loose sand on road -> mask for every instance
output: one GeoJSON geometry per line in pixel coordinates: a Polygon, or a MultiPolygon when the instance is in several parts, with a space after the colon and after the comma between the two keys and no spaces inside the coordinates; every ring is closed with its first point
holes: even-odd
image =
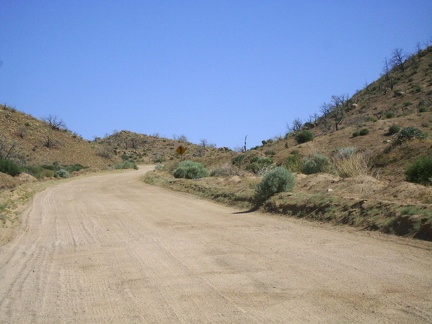
{"type": "Polygon", "coordinates": [[[308,223],[284,217],[258,213],[246,213],[187,195],[147,185],[139,179],[150,167],[139,170],[86,177],[56,185],[36,195],[30,207],[23,215],[23,227],[14,240],[0,248],[0,323],[284,323],[307,322],[340,323],[367,322],[404,323],[432,323],[432,243],[410,240],[308,223]]]}

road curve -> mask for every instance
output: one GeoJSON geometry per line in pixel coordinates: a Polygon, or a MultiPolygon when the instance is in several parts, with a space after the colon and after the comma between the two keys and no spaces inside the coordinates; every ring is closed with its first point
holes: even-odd
{"type": "Polygon", "coordinates": [[[374,322],[393,323],[432,323],[432,244],[355,232],[338,227],[320,226],[288,218],[259,213],[237,214],[237,210],[179,193],[144,184],[139,178],[151,167],[146,167],[141,170],[91,176],[59,184],[36,195],[30,207],[23,215],[23,230],[13,241],[0,248],[0,323],[287,323],[306,322],[337,323],[374,322]]]}

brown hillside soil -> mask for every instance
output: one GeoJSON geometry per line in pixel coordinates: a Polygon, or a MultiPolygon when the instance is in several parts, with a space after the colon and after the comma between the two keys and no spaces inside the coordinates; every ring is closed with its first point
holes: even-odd
{"type": "Polygon", "coordinates": [[[101,157],[99,154],[100,147],[83,139],[78,135],[66,130],[55,130],[48,126],[48,124],[29,115],[8,107],[0,105],[0,140],[6,141],[6,149],[15,144],[15,151],[21,161],[28,165],[48,165],[57,162],[63,165],[80,164],[87,167],[103,169],[118,162],[116,158],[114,160],[101,157]]]}

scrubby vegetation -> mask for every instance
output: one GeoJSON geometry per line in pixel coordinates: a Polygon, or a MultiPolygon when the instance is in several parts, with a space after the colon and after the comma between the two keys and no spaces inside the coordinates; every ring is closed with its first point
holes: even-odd
{"type": "Polygon", "coordinates": [[[422,140],[427,139],[427,134],[417,128],[409,126],[401,130],[398,136],[398,142],[401,143],[411,140],[417,139],[422,140]]]}
{"type": "Polygon", "coordinates": [[[314,136],[313,132],[312,132],[308,130],[302,130],[297,134],[295,135],[295,139],[299,145],[300,144],[305,143],[313,140],[314,136]]]}
{"type": "Polygon", "coordinates": [[[251,159],[250,163],[246,166],[246,170],[250,171],[256,174],[261,174],[266,171],[269,167],[273,165],[274,162],[272,158],[262,157],[256,156],[251,159]]]}
{"type": "Polygon", "coordinates": [[[133,169],[137,170],[138,168],[138,167],[135,162],[127,160],[126,160],[114,166],[115,169],[133,169]]]}
{"type": "Polygon", "coordinates": [[[359,152],[353,152],[352,154],[340,155],[336,155],[333,159],[333,165],[335,169],[337,175],[343,178],[355,177],[362,175],[367,175],[370,173],[369,160],[365,153],[359,152]]]}
{"type": "Polygon", "coordinates": [[[432,185],[432,156],[425,156],[420,158],[410,165],[407,169],[405,173],[407,181],[413,182],[426,185],[432,185]]]}
{"type": "Polygon", "coordinates": [[[190,161],[182,161],[174,171],[173,174],[175,178],[197,179],[205,177],[207,177],[209,174],[208,170],[201,163],[190,161]]]}
{"type": "Polygon", "coordinates": [[[57,171],[56,170],[55,175],[61,178],[68,178],[70,177],[70,173],[66,170],[65,169],[61,169],[57,171]]]}
{"type": "Polygon", "coordinates": [[[0,159],[0,172],[2,172],[8,174],[12,176],[16,176],[16,175],[20,174],[21,170],[19,166],[15,163],[12,161],[8,160],[0,159]]]}
{"type": "Polygon", "coordinates": [[[261,182],[258,184],[256,193],[258,201],[262,201],[267,199],[273,195],[277,193],[289,191],[293,189],[295,184],[295,178],[293,174],[283,167],[278,167],[265,174],[261,182]]]}
{"type": "Polygon", "coordinates": [[[319,154],[314,154],[310,157],[305,157],[303,163],[303,167],[302,165],[301,171],[306,174],[323,173],[329,173],[332,171],[332,167],[330,159],[326,156],[319,154]]]}
{"type": "Polygon", "coordinates": [[[389,135],[393,135],[398,133],[400,131],[400,127],[394,124],[395,125],[390,126],[388,132],[389,135]]]}
{"type": "Polygon", "coordinates": [[[298,151],[293,151],[287,158],[284,164],[285,167],[292,172],[301,172],[302,166],[303,166],[303,162],[301,157],[298,151]]]}

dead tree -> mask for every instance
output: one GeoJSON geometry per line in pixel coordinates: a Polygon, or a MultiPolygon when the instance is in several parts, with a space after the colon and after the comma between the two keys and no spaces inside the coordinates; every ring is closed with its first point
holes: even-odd
{"type": "Polygon", "coordinates": [[[64,121],[58,118],[58,117],[54,115],[50,115],[41,119],[46,122],[52,130],[64,130],[66,129],[66,125],[64,121]]]}
{"type": "Polygon", "coordinates": [[[405,69],[405,64],[406,56],[403,52],[403,50],[399,48],[397,48],[392,52],[392,56],[390,61],[393,69],[394,68],[396,67],[399,68],[403,73],[405,69]]]}

